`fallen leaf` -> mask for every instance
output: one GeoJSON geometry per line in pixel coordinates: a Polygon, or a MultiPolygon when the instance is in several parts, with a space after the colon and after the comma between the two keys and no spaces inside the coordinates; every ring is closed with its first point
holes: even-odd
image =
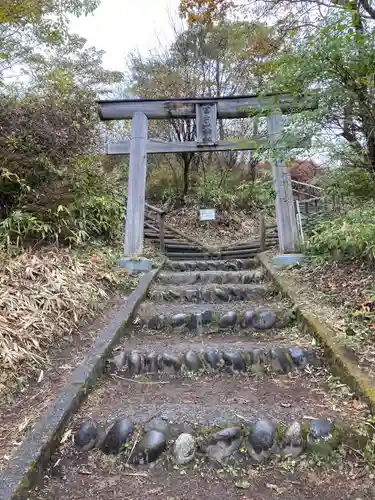
{"type": "Polygon", "coordinates": [[[238,488],[242,489],[246,489],[250,487],[251,485],[251,483],[245,480],[243,480],[235,483],[235,486],[238,488]]]}
{"type": "Polygon", "coordinates": [[[148,494],[158,494],[163,492],[163,488],[161,487],[157,487],[159,488],[155,488],[148,491],[148,494]]]}
{"type": "Polygon", "coordinates": [[[61,442],[61,444],[65,443],[69,438],[72,434],[72,430],[70,429],[68,429],[63,435],[60,442],[61,442]]]}
{"type": "Polygon", "coordinates": [[[266,487],[274,491],[278,494],[281,494],[283,490],[276,485],[275,484],[267,483],[266,482],[266,487]]]}

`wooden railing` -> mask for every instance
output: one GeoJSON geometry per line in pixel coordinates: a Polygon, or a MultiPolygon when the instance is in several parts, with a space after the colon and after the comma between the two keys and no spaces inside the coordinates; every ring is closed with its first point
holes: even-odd
{"type": "Polygon", "coordinates": [[[159,234],[159,243],[161,252],[165,253],[165,223],[166,211],[147,203],[145,205],[145,219],[146,223],[151,220],[153,222],[158,224],[158,228],[154,228],[159,234]]]}
{"type": "Polygon", "coordinates": [[[306,183],[298,181],[291,180],[293,194],[301,200],[312,198],[319,198],[323,196],[324,190],[320,187],[313,184],[306,183]]]}
{"type": "Polygon", "coordinates": [[[160,250],[164,253],[165,251],[165,242],[166,236],[176,235],[181,239],[186,241],[202,249],[209,254],[213,252],[213,249],[194,238],[188,235],[169,224],[166,223],[166,218],[167,212],[155,206],[145,203],[145,222],[150,228],[159,233],[160,250]]]}
{"type": "Polygon", "coordinates": [[[300,206],[303,205],[304,209],[304,213],[307,215],[311,209],[316,213],[318,210],[319,203],[324,199],[324,190],[317,186],[310,184],[293,180],[291,181],[292,187],[293,197],[296,202],[296,206],[300,206]]]}

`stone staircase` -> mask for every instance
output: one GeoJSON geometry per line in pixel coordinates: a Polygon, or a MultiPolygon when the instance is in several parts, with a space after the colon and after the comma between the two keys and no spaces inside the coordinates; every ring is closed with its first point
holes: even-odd
{"type": "MultiPolygon", "coordinates": [[[[219,260],[197,260],[168,261],[151,287],[147,298],[140,306],[130,332],[108,362],[107,374],[74,418],[74,445],[68,442],[54,459],[63,467],[58,479],[49,471],[35,499],[59,498],[64,499],[118,498],[221,499],[278,498],[260,486],[268,482],[294,500],[324,498],[327,488],[305,481],[296,493],[294,485],[302,480],[299,475],[277,476],[278,464],[291,464],[301,456],[329,455],[348,434],[342,432],[342,421],[348,428],[360,418],[360,410],[349,409],[342,395],[325,388],[329,372],[320,353],[309,336],[301,332],[295,324],[293,305],[278,295],[255,259],[219,260]],[[250,479],[255,471],[265,479],[258,486],[250,479]],[[267,479],[268,470],[274,475],[267,479]]],[[[333,479],[336,489],[341,485],[333,479]]]]}

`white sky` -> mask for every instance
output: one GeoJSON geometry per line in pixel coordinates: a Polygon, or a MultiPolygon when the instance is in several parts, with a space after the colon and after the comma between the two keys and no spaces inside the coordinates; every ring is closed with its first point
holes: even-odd
{"type": "Polygon", "coordinates": [[[106,69],[124,71],[125,65],[125,55],[133,49],[139,49],[142,53],[146,53],[158,45],[158,38],[162,41],[172,39],[172,30],[169,19],[177,18],[177,11],[179,0],[101,0],[101,4],[91,16],[72,19],[71,30],[77,33],[88,40],[88,45],[103,49],[106,53],[103,60],[106,69]]]}

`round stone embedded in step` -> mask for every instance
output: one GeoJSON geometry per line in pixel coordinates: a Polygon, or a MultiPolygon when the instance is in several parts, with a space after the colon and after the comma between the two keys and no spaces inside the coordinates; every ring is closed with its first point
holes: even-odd
{"type": "Polygon", "coordinates": [[[167,440],[165,434],[157,430],[153,429],[146,433],[140,442],[136,446],[135,450],[130,458],[130,462],[134,464],[140,464],[138,465],[147,464],[153,462],[160,456],[165,449],[167,440]]]}
{"type": "Polygon", "coordinates": [[[92,420],[83,421],[77,430],[74,438],[74,444],[83,451],[88,451],[92,449],[95,445],[98,438],[98,426],[96,422],[92,420]]]}
{"type": "Polygon", "coordinates": [[[201,312],[202,324],[204,326],[208,325],[212,322],[213,318],[213,315],[212,310],[204,310],[201,312]]]}
{"type": "Polygon", "coordinates": [[[244,328],[248,328],[252,326],[253,321],[255,317],[255,311],[251,310],[247,310],[249,311],[245,311],[242,316],[241,326],[244,328]]]}
{"type": "Polygon", "coordinates": [[[249,454],[255,461],[260,462],[269,457],[276,444],[276,425],[272,422],[266,419],[261,419],[250,426],[248,440],[248,450],[249,454]]]}
{"type": "Polygon", "coordinates": [[[338,443],[334,436],[334,425],[330,420],[323,418],[318,419],[311,420],[309,432],[307,439],[307,445],[309,449],[317,452],[323,455],[329,455],[338,443]]]}
{"type": "Polygon", "coordinates": [[[183,360],[186,367],[189,371],[191,371],[195,372],[201,369],[202,367],[202,362],[199,355],[196,351],[192,350],[188,350],[184,355],[183,360]]]}
{"type": "Polygon", "coordinates": [[[207,270],[210,266],[210,262],[201,261],[197,261],[196,265],[197,269],[202,271],[207,270]]]}
{"type": "Polygon", "coordinates": [[[240,352],[223,351],[222,353],[222,357],[226,366],[233,372],[244,372],[246,369],[245,362],[240,352]]]}
{"type": "Polygon", "coordinates": [[[196,451],[196,445],[195,438],[190,434],[186,433],[182,433],[175,441],[173,451],[174,457],[176,464],[180,465],[184,465],[190,462],[194,459],[196,451]]]}
{"type": "Polygon", "coordinates": [[[216,287],[215,289],[214,287],[214,294],[215,298],[216,298],[223,302],[229,302],[230,298],[230,294],[229,291],[221,288],[216,287]]]}
{"type": "Polygon", "coordinates": [[[163,368],[165,372],[174,373],[178,373],[180,370],[182,365],[181,361],[179,357],[175,355],[167,353],[163,353],[161,358],[163,364],[163,368]]]}
{"type": "Polygon", "coordinates": [[[265,274],[261,271],[252,271],[242,274],[241,279],[241,283],[245,284],[249,284],[254,282],[258,282],[261,281],[264,275],[265,274]]]}
{"type": "Polygon", "coordinates": [[[212,439],[216,441],[227,441],[229,442],[241,436],[241,428],[239,427],[228,427],[230,428],[225,428],[220,430],[216,432],[212,435],[212,439]]]}
{"type": "Polygon", "coordinates": [[[300,423],[296,421],[291,424],[286,431],[281,446],[281,452],[284,457],[291,457],[295,458],[299,456],[304,450],[305,446],[305,442],[303,436],[302,427],[300,423]]]}
{"type": "Polygon", "coordinates": [[[108,360],[107,365],[109,374],[110,373],[115,373],[119,371],[126,370],[127,364],[128,356],[126,352],[120,352],[120,353],[116,355],[112,358],[108,360]]]}
{"type": "Polygon", "coordinates": [[[297,367],[304,368],[308,363],[308,354],[306,349],[304,349],[297,347],[291,347],[293,348],[289,348],[289,353],[294,363],[297,367]]]}
{"type": "Polygon", "coordinates": [[[205,450],[207,455],[213,460],[220,461],[230,456],[240,449],[243,438],[240,428],[235,427],[231,427],[219,431],[210,436],[205,450]]]}
{"type": "Polygon", "coordinates": [[[157,373],[159,370],[159,361],[157,353],[153,351],[151,351],[144,356],[144,371],[147,373],[157,373]]]}
{"type": "Polygon", "coordinates": [[[224,265],[226,269],[236,271],[240,270],[243,266],[242,261],[238,259],[234,261],[225,261],[224,265]]]}
{"type": "Polygon", "coordinates": [[[275,312],[273,311],[261,311],[263,312],[256,313],[256,314],[253,320],[253,324],[254,328],[261,330],[266,330],[271,328],[276,324],[277,320],[277,316],[275,312]]]}
{"type": "Polygon", "coordinates": [[[146,424],[144,428],[145,432],[148,432],[152,430],[156,430],[162,433],[166,436],[168,436],[169,430],[169,424],[168,420],[165,419],[160,417],[154,417],[148,422],[146,424]]]}
{"type": "Polygon", "coordinates": [[[221,366],[222,360],[221,356],[218,350],[218,349],[211,348],[207,348],[204,352],[204,359],[209,367],[213,370],[217,369],[221,366]]]}
{"type": "Polygon", "coordinates": [[[245,300],[249,298],[253,297],[254,293],[253,289],[247,289],[243,287],[239,286],[231,286],[230,288],[230,292],[231,298],[235,299],[236,300],[245,300]]]}
{"type": "Polygon", "coordinates": [[[172,327],[179,327],[184,326],[188,323],[189,319],[189,315],[182,313],[178,313],[172,317],[171,324],[172,327]]]}
{"type": "Polygon", "coordinates": [[[133,423],[129,419],[125,418],[120,419],[116,420],[101,443],[101,451],[107,454],[118,454],[123,448],[125,443],[129,441],[133,432],[134,428],[133,423]]]}
{"type": "Polygon", "coordinates": [[[222,316],[221,317],[219,321],[219,328],[223,329],[226,328],[232,328],[236,325],[237,321],[237,314],[235,311],[231,311],[226,313],[222,316]]]}
{"type": "Polygon", "coordinates": [[[136,375],[141,374],[144,363],[143,356],[139,353],[136,351],[131,351],[128,356],[128,369],[131,375],[136,375]]]}
{"type": "Polygon", "coordinates": [[[327,419],[322,418],[320,419],[316,419],[312,420],[310,424],[310,428],[308,436],[308,440],[312,442],[315,441],[325,440],[329,440],[332,436],[334,428],[334,424],[327,419]]]}

